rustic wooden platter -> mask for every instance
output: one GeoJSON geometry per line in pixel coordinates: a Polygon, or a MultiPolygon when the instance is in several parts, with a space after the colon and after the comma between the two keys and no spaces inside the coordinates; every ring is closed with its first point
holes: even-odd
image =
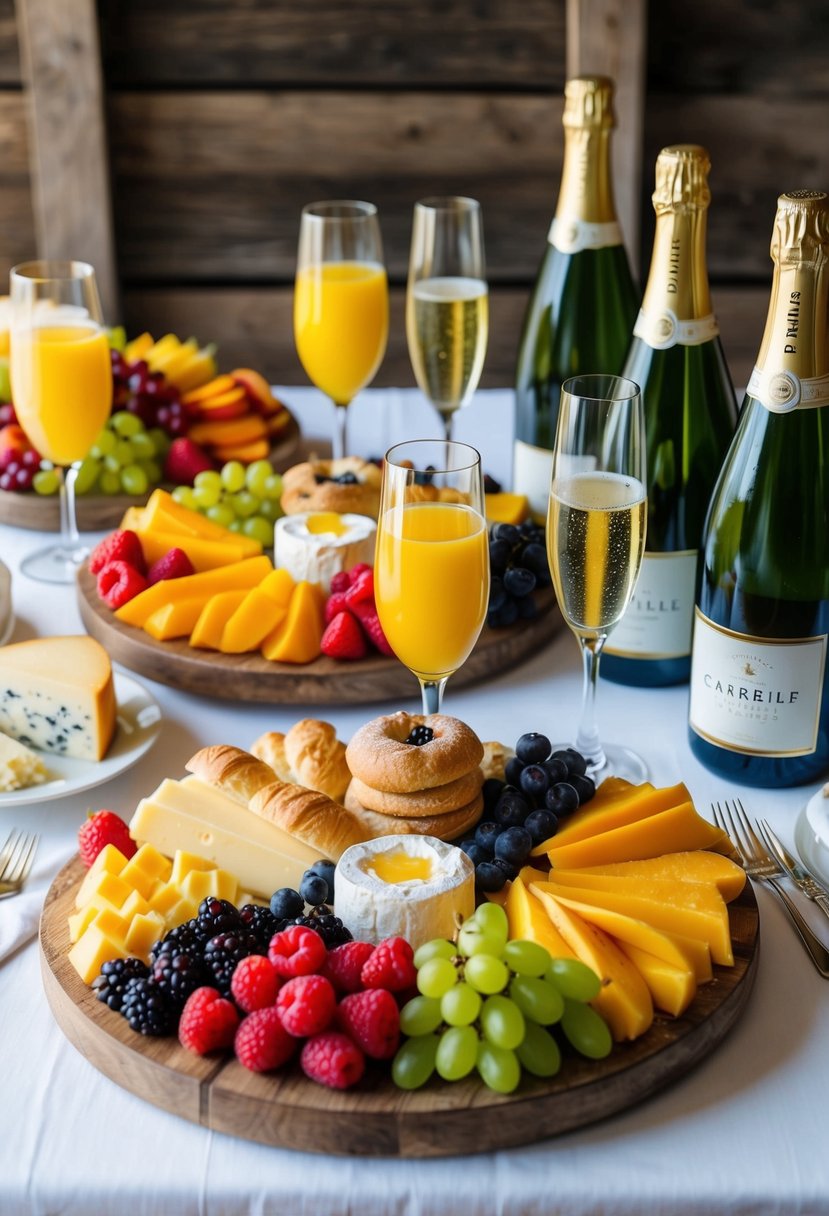
{"type": "MultiPolygon", "coordinates": [[[[60,527],[59,502],[57,495],[42,496],[30,491],[23,493],[0,490],[0,523],[43,532],[58,531],[60,527]]],[[[149,492],[141,496],[119,495],[79,495],[76,499],[77,515],[79,530],[83,532],[105,531],[118,527],[125,512],[129,507],[145,505],[149,492]]],[[[282,472],[296,462],[300,451],[300,429],[293,416],[279,440],[271,449],[270,459],[276,471],[282,472]]]]}
{"type": "MultiPolygon", "coordinates": [[[[98,597],[94,577],[82,568],[77,575],[77,597],[82,620],[88,633],[104,645],[113,660],[143,676],[185,691],[215,698],[267,703],[352,704],[392,699],[416,699],[417,680],[397,659],[376,655],[353,662],[338,661],[322,656],[310,664],[300,666],[270,662],[257,653],[230,656],[191,648],[185,639],[159,643],[139,628],[122,624],[98,597]]],[[[541,614],[535,620],[501,630],[484,629],[471,657],[452,678],[452,687],[474,684],[513,667],[539,651],[564,624],[551,591],[543,593],[541,614]]]]}
{"type": "Polygon", "coordinates": [[[353,1091],[330,1091],[307,1080],[296,1065],[272,1076],[253,1074],[228,1057],[196,1057],[183,1049],[175,1038],[146,1039],[131,1031],[123,1018],[99,1003],[68,962],[68,918],[84,868],[77,857],[60,872],[47,895],[40,926],[41,967],[46,996],[56,1020],[68,1039],[98,1070],[145,1101],[214,1130],[280,1147],[344,1155],[435,1157],[492,1151],[546,1139],[624,1111],[683,1075],[711,1053],[739,1018],[753,987],[759,953],[759,915],[751,884],[730,907],[735,967],[715,967],[714,981],[702,986],[694,1002],[681,1019],[658,1018],[649,1032],[633,1043],[616,1046],[607,1060],[592,1062],[566,1054],[560,1074],[550,1082],[524,1077],[515,1094],[496,1096],[475,1079],[449,1085],[435,1078],[419,1091],[404,1094],[376,1067],[353,1091]]]}

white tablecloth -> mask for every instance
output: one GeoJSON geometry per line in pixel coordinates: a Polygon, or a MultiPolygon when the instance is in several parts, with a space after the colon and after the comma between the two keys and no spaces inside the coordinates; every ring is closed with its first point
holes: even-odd
{"type": "MultiPolygon", "coordinates": [[[[34,940],[0,965],[0,1214],[60,1213],[64,1216],[271,1213],[287,1216],[428,1216],[444,1214],[515,1216],[612,1213],[618,1216],[829,1212],[829,1158],[825,1098],[829,1090],[829,985],[816,974],[782,912],[767,891],[759,889],[762,947],[757,983],[744,1015],[727,1040],[687,1077],[638,1107],[590,1128],[530,1147],[464,1159],[417,1161],[336,1158],[274,1149],[216,1134],[154,1109],[97,1073],[64,1038],[44,1001],[34,940]]],[[[140,764],[104,788],[60,801],[0,811],[2,833],[15,825],[43,833],[43,855],[55,858],[72,851],[75,833],[87,809],[107,806],[128,817],[139,798],[166,775],[176,776],[194,749],[217,741],[246,746],[266,728],[285,730],[306,711],[296,706],[253,706],[207,701],[149,683],[165,714],[164,734],[140,764]]],[[[771,792],[740,790],[706,772],[692,757],[686,742],[687,689],[640,690],[602,683],[598,708],[603,735],[638,747],[646,756],[658,785],[685,779],[703,812],[712,800],[738,793],[752,810],[767,816],[790,846],[795,817],[812,789],[771,792]]],[[[447,710],[469,722],[482,737],[513,742],[520,733],[537,728],[558,739],[570,736],[581,696],[576,642],[566,631],[534,661],[471,690],[448,689],[447,710]]],[[[71,590],[47,590],[18,574],[19,560],[44,538],[15,528],[0,527],[0,555],[12,570],[17,621],[13,641],[58,632],[82,631],[71,590]]],[[[380,452],[389,440],[440,429],[416,394],[376,391],[354,404],[352,448],[380,452]]],[[[489,472],[508,477],[511,417],[509,393],[481,394],[457,422],[457,437],[477,437],[489,472]]],[[[312,433],[326,434],[327,416],[315,393],[284,390],[312,433]]],[[[324,710],[343,738],[386,705],[324,710]]],[[[0,925],[14,902],[0,902],[0,925]]]]}

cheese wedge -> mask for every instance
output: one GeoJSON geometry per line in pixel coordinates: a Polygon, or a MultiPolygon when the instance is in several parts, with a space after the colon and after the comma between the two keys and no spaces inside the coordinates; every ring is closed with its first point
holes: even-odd
{"type": "Polygon", "coordinates": [[[629,943],[621,942],[620,946],[631,960],[645,981],[650,991],[654,1005],[658,1008],[676,1017],[680,1016],[691,1003],[697,993],[697,983],[691,970],[677,968],[629,943]]]}
{"type": "MultiPolygon", "coordinates": [[[[658,857],[585,868],[565,872],[569,875],[602,875],[624,877],[668,879],[687,882],[707,882],[715,884],[727,903],[739,895],[745,886],[746,878],[745,871],[728,857],[708,850],[697,850],[665,854],[658,857]]],[[[562,879],[564,871],[556,870],[557,878],[562,879]]]]}
{"type": "Polygon", "coordinates": [[[23,744],[0,732],[0,793],[25,788],[42,783],[46,780],[47,772],[42,759],[23,744]]]}
{"type": "Polygon", "coordinates": [[[520,875],[511,882],[504,906],[507,914],[510,940],[531,940],[546,948],[552,957],[567,958],[574,958],[573,952],[553,924],[538,898],[532,894],[520,875]]]}
{"type": "Polygon", "coordinates": [[[567,819],[554,837],[533,849],[532,856],[542,855],[551,847],[562,847],[638,821],[686,802],[690,802],[690,794],[683,783],[670,787],[655,789],[647,784],[631,787],[626,793],[616,796],[604,806],[595,807],[595,798],[567,819]]]}
{"type": "Polygon", "coordinates": [[[691,802],[686,802],[646,818],[567,845],[558,845],[556,836],[546,854],[553,868],[576,869],[623,861],[655,857],[665,853],[709,848],[724,847],[726,835],[698,815],[691,802]]]}
{"type": "Polygon", "coordinates": [[[141,626],[158,609],[169,603],[184,601],[196,595],[203,595],[205,599],[215,593],[227,590],[246,589],[257,585],[272,569],[272,564],[267,556],[250,557],[233,565],[171,580],[164,580],[152,585],[116,610],[115,617],[126,624],[141,626]]]}
{"type": "Polygon", "coordinates": [[[231,540],[245,551],[245,556],[255,556],[261,553],[262,547],[256,540],[230,531],[208,519],[199,512],[193,511],[176,502],[168,491],[158,488],[153,491],[144,509],[129,508],[120,526],[136,531],[153,529],[157,531],[202,538],[206,540],[221,541],[231,540]]]}

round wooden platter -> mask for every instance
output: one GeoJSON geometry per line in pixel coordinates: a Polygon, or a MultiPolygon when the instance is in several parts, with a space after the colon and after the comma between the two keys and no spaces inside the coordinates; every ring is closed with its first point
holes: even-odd
{"type": "MultiPolygon", "coordinates": [[[[88,633],[104,645],[113,660],[143,676],[185,691],[209,697],[262,703],[351,704],[416,697],[416,679],[397,659],[376,655],[350,663],[323,657],[303,666],[268,661],[258,653],[231,655],[191,648],[185,639],[159,642],[139,628],[122,624],[98,597],[94,577],[81,568],[76,581],[80,615],[88,633]]],[[[539,651],[564,624],[550,590],[539,601],[542,611],[535,620],[506,629],[492,630],[485,627],[469,659],[452,678],[453,687],[473,684],[513,667],[539,651]]]]}
{"type": "Polygon", "coordinates": [[[274,1075],[251,1074],[230,1057],[198,1057],[185,1051],[174,1037],[146,1039],[131,1031],[124,1019],[97,1001],[68,962],[68,919],[84,869],[77,857],[60,872],[47,895],[40,926],[41,966],[47,1000],[62,1031],[95,1068],[139,1097],[179,1116],[221,1132],[280,1147],[342,1155],[434,1157],[486,1152],[543,1140],[624,1111],[685,1074],[711,1052],[737,1021],[751,993],[759,954],[759,913],[750,883],[729,909],[735,959],[733,968],[715,967],[714,980],[704,985],[682,1018],[657,1017],[648,1033],[632,1043],[616,1045],[608,1058],[595,1063],[567,1053],[559,1076],[546,1082],[524,1076],[514,1095],[497,1096],[475,1079],[449,1085],[433,1078],[423,1089],[408,1094],[397,1089],[379,1066],[373,1066],[353,1091],[331,1091],[306,1080],[296,1064],[274,1075]]]}
{"type": "MultiPolygon", "coordinates": [[[[0,490],[0,523],[43,532],[58,531],[60,527],[59,499],[57,495],[42,496],[30,491],[22,493],[0,490]]],[[[119,495],[80,495],[75,498],[79,531],[84,532],[106,531],[118,527],[125,512],[129,507],[141,507],[147,502],[148,493],[141,496],[119,495]]],[[[296,420],[292,417],[278,443],[274,444],[269,458],[276,471],[283,471],[295,463],[300,451],[300,431],[296,420]]]]}

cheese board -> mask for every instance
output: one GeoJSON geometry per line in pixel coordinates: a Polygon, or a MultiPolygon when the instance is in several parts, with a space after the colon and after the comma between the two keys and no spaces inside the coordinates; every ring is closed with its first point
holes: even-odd
{"type": "MultiPolygon", "coordinates": [[[[417,699],[417,686],[414,677],[397,659],[378,655],[347,663],[322,656],[304,666],[272,662],[255,653],[232,655],[194,649],[185,640],[157,642],[141,629],[121,623],[98,597],[95,578],[84,568],[77,575],[77,598],[82,621],[88,633],[104,645],[113,660],[143,676],[182,690],[204,696],[264,703],[355,704],[394,699],[417,699]]],[[[470,657],[452,679],[452,687],[472,684],[507,670],[537,653],[564,624],[550,590],[539,594],[540,616],[513,628],[495,630],[485,627],[470,657]]]]}
{"type": "Polygon", "coordinates": [[[295,1065],[273,1075],[250,1073],[234,1060],[217,1056],[198,1057],[186,1051],[174,1037],[147,1039],[133,1032],[124,1019],[99,1002],[68,961],[68,916],[85,869],[76,857],[58,874],[47,895],[40,925],[41,968],[46,998],[62,1032],[98,1071],[146,1101],[210,1129],[275,1146],[333,1154],[424,1158],[492,1151],[542,1140],[621,1113],[687,1073],[713,1051],[738,1020],[751,994],[759,956],[759,913],[750,883],[729,907],[735,962],[732,968],[715,967],[713,982],[701,986],[694,1002],[680,1019],[659,1017],[645,1035],[631,1043],[616,1045],[608,1057],[598,1063],[568,1054],[556,1079],[543,1081],[525,1077],[513,1095],[496,1095],[474,1079],[449,1085],[434,1079],[419,1091],[402,1092],[381,1071],[367,1073],[357,1089],[335,1092],[308,1081],[295,1065]]]}

